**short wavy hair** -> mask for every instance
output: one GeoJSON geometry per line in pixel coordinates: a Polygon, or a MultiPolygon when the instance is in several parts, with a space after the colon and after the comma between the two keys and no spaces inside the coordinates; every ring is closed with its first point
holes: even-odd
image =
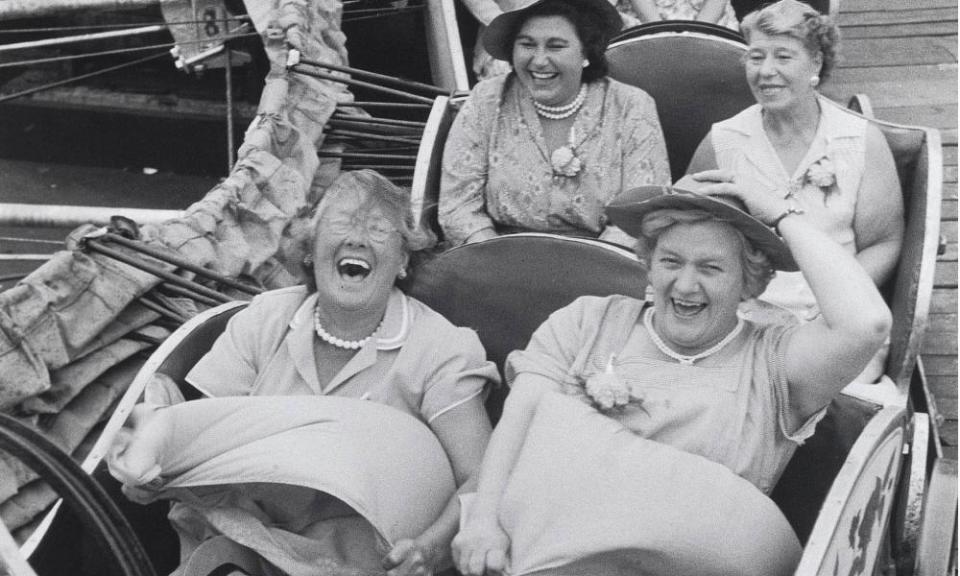
{"type": "Polygon", "coordinates": [[[508,36],[511,48],[523,25],[533,17],[558,16],[565,18],[572,24],[582,45],[586,57],[590,65],[583,69],[582,82],[587,83],[600,79],[608,74],[609,68],[605,57],[606,49],[612,37],[605,27],[603,15],[590,8],[576,7],[566,0],[550,0],[533,8],[519,21],[515,25],[508,36]]]}
{"type": "Polygon", "coordinates": [[[742,249],[740,254],[743,273],[743,278],[748,298],[759,296],[766,288],[775,273],[767,255],[755,247],[751,241],[734,225],[728,221],[704,210],[690,210],[663,209],[650,212],[641,221],[641,230],[634,248],[642,266],[648,273],[651,268],[651,258],[661,235],[676,224],[692,224],[712,221],[730,223],[740,241],[742,249]]]}
{"type": "Polygon", "coordinates": [[[839,57],[840,35],[838,26],[829,16],[821,14],[809,5],[797,0],[781,0],[748,14],[741,22],[740,29],[748,44],[754,31],[770,35],[787,35],[801,41],[811,56],[822,55],[822,65],[819,75],[822,80],[826,80],[836,65],[839,57]]]}
{"type": "MultiPolygon", "coordinates": [[[[310,233],[305,235],[300,242],[301,253],[311,255],[317,235],[323,233],[320,223],[324,210],[343,192],[353,190],[365,190],[368,194],[368,205],[379,204],[397,226],[402,238],[402,248],[408,254],[432,248],[437,242],[436,236],[415,220],[412,210],[409,191],[396,185],[374,170],[364,169],[343,173],[332,183],[316,206],[311,217],[310,233]]],[[[316,290],[312,263],[303,261],[301,265],[306,284],[311,291],[316,290]]]]}

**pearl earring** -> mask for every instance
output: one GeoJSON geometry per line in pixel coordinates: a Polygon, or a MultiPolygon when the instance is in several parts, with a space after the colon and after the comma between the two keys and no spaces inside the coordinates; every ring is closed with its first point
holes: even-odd
{"type": "Polygon", "coordinates": [[[582,67],[585,68],[589,66],[590,64],[590,63],[588,59],[584,59],[582,63],[582,67]]]}
{"type": "Polygon", "coordinates": [[[398,278],[402,280],[406,278],[407,276],[407,272],[405,268],[401,268],[398,274],[398,278]]]}
{"type": "Polygon", "coordinates": [[[308,255],[304,257],[303,262],[304,265],[308,266],[312,266],[313,264],[313,260],[312,256],[308,254],[308,255]]]}
{"type": "Polygon", "coordinates": [[[810,78],[809,82],[812,87],[816,87],[819,85],[820,81],[820,76],[815,74],[810,77],[810,78]]]}

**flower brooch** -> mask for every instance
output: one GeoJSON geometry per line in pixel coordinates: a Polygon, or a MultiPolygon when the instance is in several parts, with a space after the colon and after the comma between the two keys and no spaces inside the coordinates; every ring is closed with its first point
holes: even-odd
{"type": "Polygon", "coordinates": [[[836,182],[835,168],[832,162],[829,158],[825,157],[819,160],[810,166],[807,171],[805,177],[806,182],[825,190],[833,186],[836,182]]]}
{"type": "Polygon", "coordinates": [[[604,371],[587,377],[584,387],[593,404],[600,412],[607,413],[621,410],[631,404],[642,407],[643,399],[633,394],[629,386],[614,372],[613,363],[616,355],[611,355],[604,371]]]}
{"type": "Polygon", "coordinates": [[[575,136],[574,126],[571,126],[566,144],[553,151],[550,158],[551,166],[554,178],[563,177],[571,177],[575,176],[581,171],[583,166],[580,158],[576,155],[575,136]]]}

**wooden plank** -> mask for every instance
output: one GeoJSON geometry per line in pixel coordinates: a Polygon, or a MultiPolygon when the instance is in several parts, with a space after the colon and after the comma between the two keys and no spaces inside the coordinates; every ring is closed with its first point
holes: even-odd
{"type": "Polygon", "coordinates": [[[958,267],[957,262],[938,262],[935,270],[934,283],[934,287],[957,287],[958,283],[958,267]]]}
{"type": "MultiPolygon", "coordinates": [[[[874,106],[875,117],[881,120],[901,124],[934,128],[945,130],[956,129],[958,117],[956,103],[945,103],[943,104],[925,104],[908,106],[886,107],[880,107],[874,106]]],[[[871,102],[875,100],[871,96],[871,102]]]]}
{"type": "Polygon", "coordinates": [[[939,429],[942,441],[947,445],[956,447],[958,438],[958,424],[956,420],[947,420],[941,425],[939,429]]]}
{"type": "Polygon", "coordinates": [[[843,44],[843,60],[838,66],[844,68],[856,67],[895,66],[904,66],[922,64],[935,64],[957,61],[957,35],[950,36],[899,38],[874,38],[852,39],[843,44]],[[882,59],[877,58],[882,54],[882,59]]]}
{"type": "Polygon", "coordinates": [[[951,6],[942,7],[912,8],[908,10],[879,10],[859,12],[847,12],[847,0],[843,0],[838,22],[845,35],[847,27],[864,26],[874,26],[923,23],[934,23],[946,21],[957,21],[958,13],[956,2],[951,6]]]}
{"type": "Polygon", "coordinates": [[[956,195],[956,185],[952,184],[953,188],[952,196],[948,195],[947,186],[944,186],[944,197],[941,204],[941,221],[956,221],[958,217],[958,201],[956,195]]]}
{"type": "MultiPolygon", "coordinates": [[[[956,167],[958,163],[957,160],[957,146],[946,146],[942,148],[943,156],[944,166],[951,166],[956,167]]],[[[954,187],[954,191],[956,191],[956,187],[954,187]]],[[[955,184],[956,180],[953,181],[955,184]]]]}
{"type": "Polygon", "coordinates": [[[938,256],[938,261],[949,262],[957,262],[957,242],[948,242],[944,253],[938,256]]]}
{"type": "Polygon", "coordinates": [[[956,332],[941,332],[933,333],[927,332],[924,336],[921,352],[925,357],[928,354],[936,355],[945,354],[957,354],[958,345],[956,332]]]}
{"type": "Polygon", "coordinates": [[[957,328],[957,320],[958,318],[956,313],[928,314],[928,333],[934,332],[956,332],[957,328]]]}
{"type": "Polygon", "coordinates": [[[958,402],[957,398],[945,398],[937,400],[937,404],[938,412],[948,420],[957,420],[958,411],[958,402]]]}
{"type": "Polygon", "coordinates": [[[942,393],[942,397],[947,398],[957,398],[957,376],[953,375],[949,376],[928,376],[927,378],[928,384],[932,390],[936,390],[942,393]]]}
{"type": "Polygon", "coordinates": [[[956,243],[958,240],[957,235],[958,223],[954,220],[949,220],[940,222],[940,234],[946,239],[948,243],[951,242],[956,243]]]}
{"type": "Polygon", "coordinates": [[[841,14],[855,12],[870,12],[879,11],[908,13],[916,10],[950,8],[958,6],[956,0],[911,0],[907,3],[902,0],[842,0],[840,4],[841,14]]]}
{"type": "Polygon", "coordinates": [[[853,25],[843,26],[842,35],[844,42],[852,39],[871,38],[912,38],[922,36],[934,37],[956,35],[958,30],[956,19],[956,14],[953,21],[924,22],[880,25],[853,25]]]}
{"type": "Polygon", "coordinates": [[[933,291],[930,309],[930,313],[957,313],[958,309],[958,294],[956,289],[938,289],[933,291]]]}
{"type": "Polygon", "coordinates": [[[957,166],[955,162],[952,166],[945,163],[944,168],[944,183],[957,183],[957,166]]]}
{"type": "Polygon", "coordinates": [[[958,369],[957,354],[951,355],[924,355],[924,367],[927,374],[932,375],[956,375],[958,369]]]}
{"type": "Polygon", "coordinates": [[[947,64],[929,63],[924,65],[883,66],[871,65],[855,68],[839,68],[834,71],[822,90],[825,95],[841,103],[846,103],[852,95],[859,93],[868,95],[875,110],[888,108],[933,106],[941,108],[940,112],[948,114],[951,107],[955,108],[958,99],[957,90],[957,64],[947,64]],[[924,87],[918,91],[918,85],[924,87]]]}

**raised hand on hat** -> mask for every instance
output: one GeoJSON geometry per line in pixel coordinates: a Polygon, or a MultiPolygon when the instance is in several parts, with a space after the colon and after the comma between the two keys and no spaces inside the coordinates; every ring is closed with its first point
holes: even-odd
{"type": "Polygon", "coordinates": [[[772,226],[776,223],[778,218],[795,206],[789,199],[788,191],[780,191],[762,190],[741,186],[736,183],[734,172],[726,170],[712,169],[687,175],[678,181],[675,186],[705,195],[735,197],[743,202],[750,214],[765,224],[772,226]]]}

